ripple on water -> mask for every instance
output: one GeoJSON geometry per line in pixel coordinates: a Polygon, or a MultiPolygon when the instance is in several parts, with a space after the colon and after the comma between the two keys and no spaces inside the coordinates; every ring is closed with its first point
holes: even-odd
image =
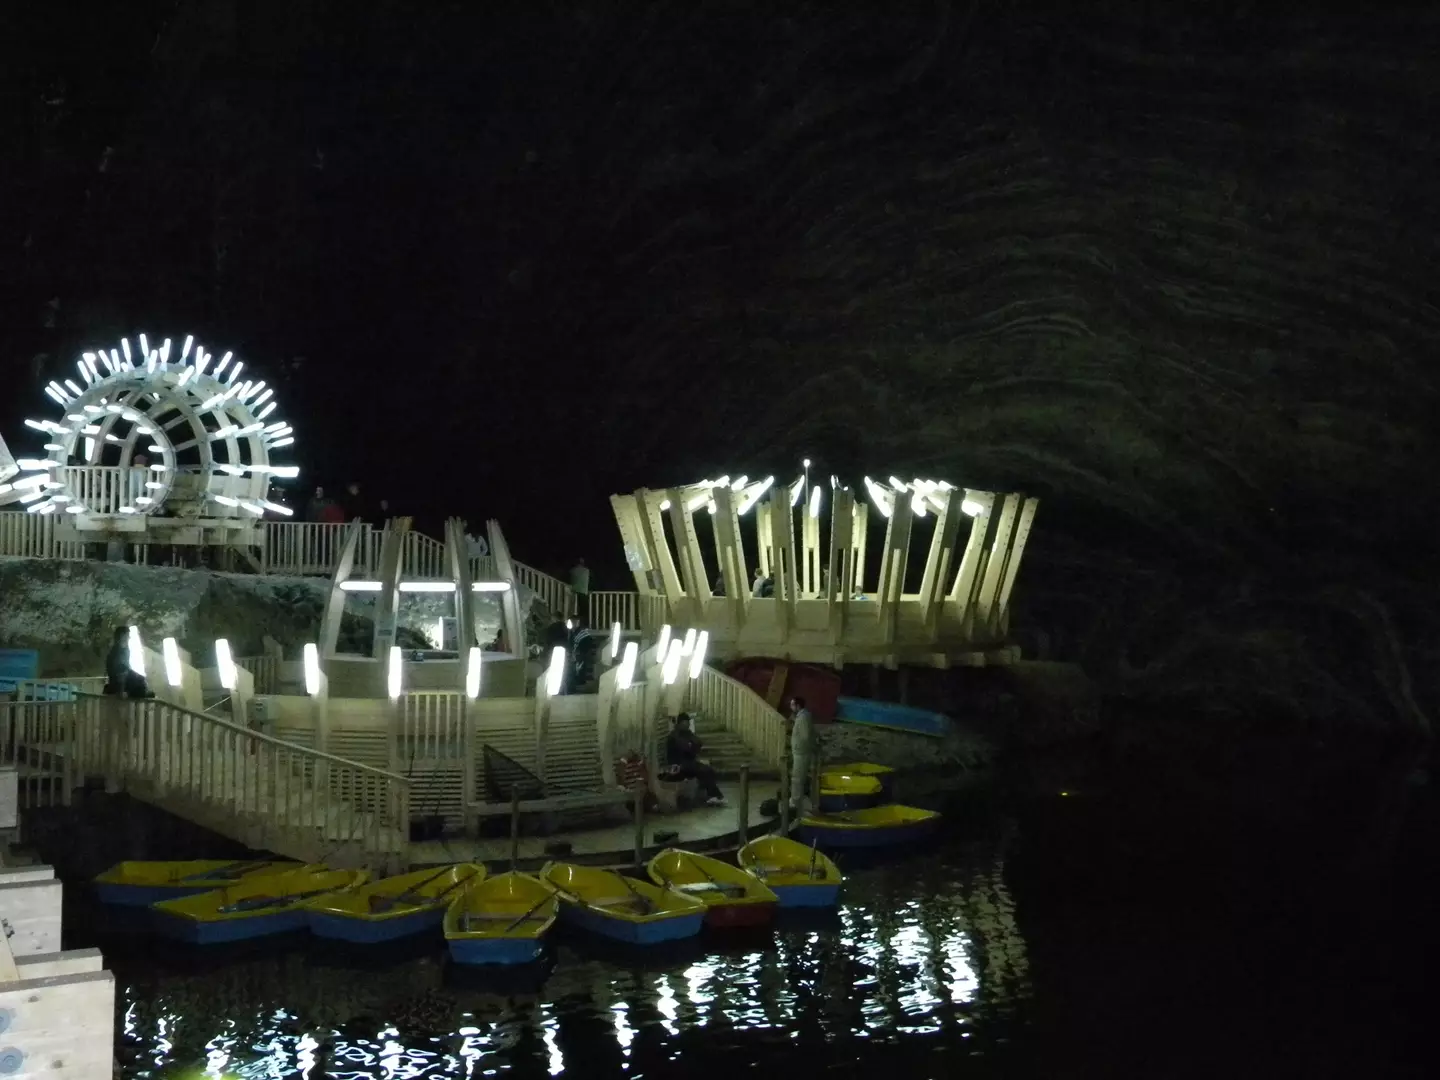
{"type": "Polygon", "coordinates": [[[675,1061],[702,1066],[774,1063],[791,1053],[820,1068],[854,1066],[875,1046],[976,1054],[1003,1044],[1029,996],[1024,949],[1004,882],[1001,845],[953,846],[869,868],[850,868],[839,915],[786,919],[770,934],[703,940],[639,956],[566,936],[556,944],[551,970],[491,976],[449,969],[439,946],[397,957],[383,969],[300,943],[276,950],[187,961],[122,948],[106,953],[120,985],[124,1074],[128,1077],[284,1077],[397,1078],[639,1074],[675,1061]]]}

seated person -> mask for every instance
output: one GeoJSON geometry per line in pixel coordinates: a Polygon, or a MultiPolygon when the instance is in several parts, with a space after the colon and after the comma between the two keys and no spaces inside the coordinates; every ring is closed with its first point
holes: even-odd
{"type": "Polygon", "coordinates": [[[116,627],[112,639],[112,643],[106,658],[106,668],[107,682],[102,692],[108,695],[121,695],[134,699],[153,698],[154,694],[149,690],[147,680],[131,668],[129,660],[129,627],[116,627]]]}
{"type": "Polygon", "coordinates": [[[703,747],[702,741],[691,731],[689,714],[681,713],[675,718],[671,731],[666,740],[666,758],[669,769],[669,776],[678,779],[697,779],[708,805],[715,806],[724,805],[723,795],[716,782],[715,770],[705,761],[698,756],[703,747]]]}

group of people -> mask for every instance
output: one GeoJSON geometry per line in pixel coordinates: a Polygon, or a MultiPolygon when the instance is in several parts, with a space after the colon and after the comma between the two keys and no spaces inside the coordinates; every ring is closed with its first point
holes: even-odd
{"type": "MultiPolygon", "coordinates": [[[[670,781],[695,780],[707,806],[724,806],[725,802],[714,767],[702,756],[704,744],[695,732],[690,715],[681,711],[672,721],[664,746],[664,765],[656,772],[659,779],[670,781]]],[[[787,703],[792,785],[791,807],[798,811],[804,807],[806,786],[803,778],[808,777],[815,759],[815,741],[814,720],[803,697],[796,695],[787,703]]],[[[644,785],[647,804],[654,804],[655,798],[649,787],[648,769],[643,755],[633,748],[619,760],[619,783],[632,791],[644,785]]]]}
{"type": "Polygon", "coordinates": [[[358,518],[381,526],[393,515],[387,499],[381,499],[372,506],[363,498],[360,486],[357,482],[350,482],[338,498],[329,497],[323,487],[316,487],[305,508],[305,521],[341,524],[358,518]]]}

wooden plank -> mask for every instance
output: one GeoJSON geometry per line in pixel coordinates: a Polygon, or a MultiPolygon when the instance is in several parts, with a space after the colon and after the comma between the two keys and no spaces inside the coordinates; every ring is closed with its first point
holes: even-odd
{"type": "Polygon", "coordinates": [[[103,958],[99,949],[91,948],[16,958],[15,963],[21,980],[31,980],[103,971],[103,958]]]}
{"type": "MultiPolygon", "coordinates": [[[[569,794],[535,800],[522,800],[519,804],[520,813],[538,813],[593,808],[625,804],[632,800],[629,792],[617,790],[569,794]]],[[[513,806],[507,802],[477,803],[471,805],[470,812],[477,816],[495,816],[509,814],[513,806]]]]}
{"type": "Polygon", "coordinates": [[[91,1080],[112,1075],[114,1059],[115,985],[111,972],[99,971],[25,980],[0,988],[0,1008],[12,1019],[4,1035],[4,1048],[16,1050],[20,1059],[19,1076],[45,1075],[50,1080],[91,1080]]]}
{"type": "Polygon", "coordinates": [[[53,878],[49,880],[34,880],[0,884],[0,927],[8,937],[10,950],[16,957],[60,952],[62,890],[61,883],[53,878]]]}

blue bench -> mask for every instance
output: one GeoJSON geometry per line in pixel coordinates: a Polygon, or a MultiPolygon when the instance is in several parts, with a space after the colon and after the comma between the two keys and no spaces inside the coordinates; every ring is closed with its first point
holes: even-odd
{"type": "Polygon", "coordinates": [[[18,683],[37,679],[40,653],[36,650],[14,649],[0,649],[0,693],[14,691],[18,683]]]}

